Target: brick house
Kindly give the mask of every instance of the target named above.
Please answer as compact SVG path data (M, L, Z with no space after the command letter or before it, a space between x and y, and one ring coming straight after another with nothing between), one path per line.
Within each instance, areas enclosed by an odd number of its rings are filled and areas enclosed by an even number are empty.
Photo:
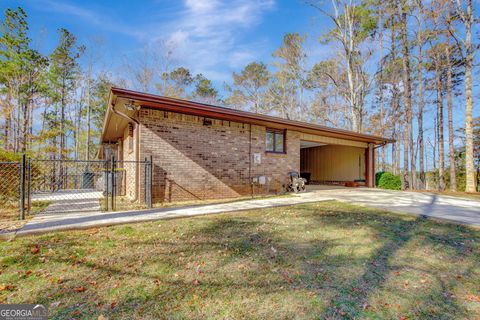
M140 160L152 158L153 162L152 193L153 201L169 201L216 198L225 198L281 192L288 180L288 172L295 171L309 173L312 183L330 183L343 184L349 181L355 181L370 187L374 187L375 148L391 141L385 138L291 120L215 106L116 88L112 88L101 137L103 147L101 154L104 158L113 155L120 160ZM126 194L131 198L141 197L143 178L136 168L125 172L127 177Z

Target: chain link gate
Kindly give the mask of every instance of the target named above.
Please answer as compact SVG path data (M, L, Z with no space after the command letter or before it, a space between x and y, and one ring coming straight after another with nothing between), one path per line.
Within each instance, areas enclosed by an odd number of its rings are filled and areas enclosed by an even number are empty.
M134 210L152 207L152 159L141 161L129 161L117 160L113 157L109 160L66 160L44 159L30 159L24 155L19 162L0 162L0 203L1 209L0 220L24 220L26 214L33 212L39 213L39 207L42 214L66 214L124 210Z

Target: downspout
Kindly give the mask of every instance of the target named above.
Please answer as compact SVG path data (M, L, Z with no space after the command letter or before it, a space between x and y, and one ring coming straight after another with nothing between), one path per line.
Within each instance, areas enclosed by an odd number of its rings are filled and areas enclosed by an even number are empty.
M139 188L140 172L139 163L139 129L139 121L115 109L115 103L111 103L111 109L113 113L128 120L129 123L134 121L135 125L135 154L136 168L136 172L135 177L136 175L135 184L136 182L135 190L136 190L135 194L134 201L137 201L139 196L140 191Z
M383 147L388 144L387 143L387 142L382 142L384 143L379 144L374 147L374 151L375 150L379 148Z

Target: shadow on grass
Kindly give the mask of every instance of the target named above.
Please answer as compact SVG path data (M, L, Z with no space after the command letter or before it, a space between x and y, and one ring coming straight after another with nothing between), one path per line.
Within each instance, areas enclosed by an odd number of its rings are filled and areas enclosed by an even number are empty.
M113 250L100 249L93 258L85 251L73 262L68 256L80 248L97 245L79 237L64 235L59 242L52 241L59 235L40 238L36 241L40 246L66 252L63 256L58 254L48 257L52 263L82 269L82 274L115 283L112 279L131 282L130 286L122 288L129 294L120 294L115 300L118 305L115 309L108 308L110 303L104 292L89 289L84 295L90 302L80 302L82 295L73 290L75 286L80 286L84 280L73 276L59 293L52 287L31 297L32 301L48 303L57 298L68 302L54 311L57 317L68 317L77 308L82 308L86 318L99 312L112 317L121 314L125 317L154 316L167 318L223 316L218 310L222 309L225 317L247 317L284 318L303 317L301 312L308 311L304 318L333 319L374 318L377 311L368 308L371 296L384 288L389 276L403 266L391 262L410 241L416 241L425 246L445 250L445 256L452 261L478 255L464 239L470 239L478 243L480 236L469 228L448 224L436 224L423 217L405 217L352 206L327 203L320 205L300 205L289 208L262 210L262 215L252 212L165 222L147 225L139 232L135 227L127 226L104 229L109 237L97 236L103 246L112 246ZM451 316L468 318L465 308L458 305L449 293L456 285L454 276L447 278L441 276L438 270L420 270L421 266L411 264L410 269L432 274L440 285L414 297L417 304L412 313L414 318L447 318ZM349 231L361 228L376 238L375 249L367 250L368 256L335 251L350 239ZM353 238L346 246L354 252L370 245ZM252 292L261 302L241 302ZM458 266L464 277L469 277L475 270ZM433 300L438 308L427 313L425 305ZM278 294L280 306L264 302ZM320 302L309 296L301 296L301 292L314 292ZM335 230L338 234L326 238L321 232ZM100 308L90 301L102 304ZM395 292L388 297L395 299Z
M382 288L388 278L389 274L396 272L399 267L390 263L393 257L412 240L420 238L422 246L444 247L438 250L445 250L450 256L450 260L464 260L466 252L472 254L472 249L465 246L462 240L469 239L480 242L480 237L471 229L465 226L443 223L432 223L426 214L415 218L399 219L399 216L389 214L369 213L374 210L365 209L361 214L362 226L367 226L380 236L379 240L382 244L364 263L365 267L362 273L353 278L350 284L339 286L334 285L336 293L330 302L330 306L320 315L318 319L350 319L374 317L375 313L369 309L369 299L371 294ZM444 275L435 270L417 270L424 273L434 273L435 280L440 284L440 290L432 289L428 295L416 297L416 305L419 310L422 304L436 300L438 309L422 315L423 310L416 314L416 317L422 316L426 318L447 319L453 314L459 317L469 317L467 311L456 303L449 291L456 286L456 280L444 281ZM358 222L352 219L352 211L330 210L328 214L318 215L312 210L311 216L316 217L318 222L330 226L348 229L359 227ZM464 271L465 278L474 273L474 266ZM459 233L464 235L456 239L452 234ZM410 270L418 269L415 265L407 266ZM427 207L433 206L436 196L435 196ZM347 258L342 264L349 263Z

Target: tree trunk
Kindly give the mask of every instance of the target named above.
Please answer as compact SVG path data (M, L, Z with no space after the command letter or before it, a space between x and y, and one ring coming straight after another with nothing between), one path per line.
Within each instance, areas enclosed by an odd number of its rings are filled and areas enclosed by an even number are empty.
M398 174L396 171L396 141L392 143L391 144L391 151L392 167L392 171L394 175ZM396 128L395 122L393 122L392 125L392 139L397 139Z
M398 137L396 151L396 174L400 174L400 165L401 153L402 135L401 125L400 118L398 115L397 119L398 125L397 135Z
M438 187L439 191L444 191L445 189L444 172L445 168L444 155L444 138L443 107L443 94L442 96L443 88L441 76L440 59L438 55L437 55L435 63L435 69L436 75L435 74L437 90L437 123L438 145L439 169L439 182Z
M473 11L472 0L467 0L467 15L465 23L465 30L466 28L465 39L466 58L465 65L465 95L466 99L465 116L466 155L466 192L476 192L475 181L474 152L473 137L473 126L472 111L473 107L472 92L472 77L473 55L471 41L471 30L473 22Z
M453 117L452 110L453 106L452 99L452 76L451 53L449 43L450 39L449 34L447 31L446 40L446 44L445 48L447 68L447 101L448 117L449 151L450 173L450 190L454 192L456 191L456 169L454 149L454 140ZM448 20L450 15L448 9L447 11Z
M11 111L10 106L6 107L9 108L7 114L5 114L5 118L4 135L4 147L6 151L11 151L10 140L10 134L12 121L11 120Z
M402 47L402 55L403 73L404 95L404 153L403 184L403 189L411 189L414 187L413 182L413 177L416 171L413 156L413 147L412 124L412 103L410 77L410 59L407 35L407 20L406 3L402 1L399 3L402 5L401 12L401 25ZM409 173L409 161L411 167Z
M380 63L379 86L379 94L380 114L380 118L381 136L385 136L384 119L384 111L383 78L383 60L382 62L383 56L383 31L382 20L383 12L379 12L379 51ZM381 146L381 171L386 172L385 150L385 146Z
M437 123L438 113L435 113L434 120L434 138L432 148L432 155L433 175L433 182L434 182L431 189L434 189L432 188L438 189L437 178L437 168L436 163L437 159L436 155L438 136L438 128Z
M21 138L21 152L24 153L26 152L27 148L28 125L28 113L29 113L27 100L22 103L22 107L23 113L22 118Z
M424 144L423 119L424 100L423 93L423 45L422 20L422 12L419 12L419 21L417 33L418 53L417 79L418 83L418 135L419 157L419 180L417 183L417 189L425 189L425 183ZM418 1L419 10L423 10L423 6L421 0Z
M86 149L85 160L89 161L90 157L90 152L91 132L91 115L90 96L90 81L88 81L87 88L87 130L86 145Z

